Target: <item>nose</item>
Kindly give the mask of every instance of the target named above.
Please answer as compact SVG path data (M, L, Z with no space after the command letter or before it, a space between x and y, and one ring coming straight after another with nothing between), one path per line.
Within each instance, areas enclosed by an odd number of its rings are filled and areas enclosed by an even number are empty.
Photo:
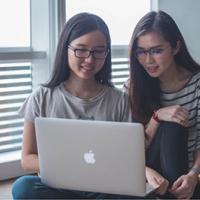
M145 58L145 62L148 63L152 63L153 61L153 57L148 51L145 56L147 56Z
M95 59L93 53L89 53L91 54L86 58L85 59L86 61L90 63L93 62L94 62Z

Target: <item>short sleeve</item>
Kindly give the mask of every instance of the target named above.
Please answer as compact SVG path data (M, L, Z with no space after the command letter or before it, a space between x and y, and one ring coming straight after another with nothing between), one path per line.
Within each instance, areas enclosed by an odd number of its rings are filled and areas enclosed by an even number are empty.
M41 88L39 88L28 97L20 108L18 112L20 116L24 118L25 121L34 122L34 119L40 115L40 107L41 103L40 100Z

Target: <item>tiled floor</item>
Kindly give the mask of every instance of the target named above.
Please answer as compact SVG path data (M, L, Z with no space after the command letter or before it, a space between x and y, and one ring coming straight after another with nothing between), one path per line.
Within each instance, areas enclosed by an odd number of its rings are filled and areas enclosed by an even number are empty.
M0 200L3 200L12 199L11 191L11 187L14 180L12 179L13 180L1 181L0 182Z

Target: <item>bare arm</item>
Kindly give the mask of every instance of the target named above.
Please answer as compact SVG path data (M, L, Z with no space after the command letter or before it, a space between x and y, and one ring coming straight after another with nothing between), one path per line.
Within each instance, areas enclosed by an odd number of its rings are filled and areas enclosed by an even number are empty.
M27 170L36 171L34 172L39 172L39 164L37 150L36 138L35 134L35 130L34 123L29 122L25 122L24 125L23 141L22 148L22 161L21 161L23 169Z
M145 131L145 148L147 149L154 137L158 127L160 123L156 121L155 121L152 117L147 125L146 124Z
M199 173L196 171L200 171L200 150L196 152L196 158L194 164L192 168L194 170L191 170L188 174L195 177L194 178L196 177L198 180Z
M188 124L188 118L189 114L187 110L184 108L178 105L174 105L174 106L163 107L156 111L157 117L158 117L160 121L174 122L179 124L183 126L187 126ZM149 145L154 137L156 132L159 125L159 122L158 122L152 118L151 118L145 129L146 140L145 144L147 149Z

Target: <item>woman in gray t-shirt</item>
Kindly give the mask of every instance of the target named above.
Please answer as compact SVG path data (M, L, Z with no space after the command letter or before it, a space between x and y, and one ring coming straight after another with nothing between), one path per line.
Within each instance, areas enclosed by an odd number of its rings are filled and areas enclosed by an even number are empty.
M29 98L24 103L19 112L25 118L24 127L22 154L22 168L39 173L39 166L35 134L34 121L35 117L52 117L65 118L82 119L116 121L131 121L131 116L129 106L128 98L126 94L114 88L111 82L111 45L109 31L106 24L102 19L95 15L87 13L80 13L71 18L65 25L60 37L59 41L52 75L49 81L31 94ZM82 192L66 190L58 190L54 188L50 188L42 183L39 176L25 176L20 178L13 184L13 199L34 199L47 198L51 199L64 198L68 199L75 198L97 198L100 194L88 192Z

